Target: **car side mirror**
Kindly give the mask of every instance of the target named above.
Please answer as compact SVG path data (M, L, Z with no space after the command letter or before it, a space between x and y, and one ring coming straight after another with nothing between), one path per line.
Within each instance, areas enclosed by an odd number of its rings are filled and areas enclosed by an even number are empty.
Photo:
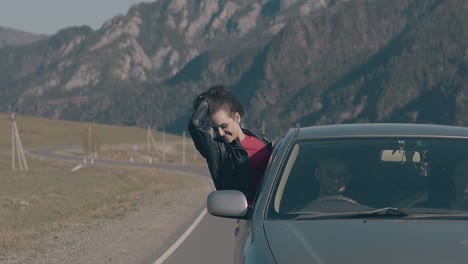
M207 211L212 215L227 218L246 219L248 210L248 205L247 200L245 196L242 192L235 190L222 190L216 191L210 193L207 198Z

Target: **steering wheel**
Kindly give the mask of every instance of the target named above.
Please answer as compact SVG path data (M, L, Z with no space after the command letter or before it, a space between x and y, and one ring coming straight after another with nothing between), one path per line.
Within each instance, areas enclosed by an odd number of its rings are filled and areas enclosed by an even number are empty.
M334 202L338 202L343 201L341 202L346 202L354 204L358 204L358 202L348 197L340 195L327 195L329 196L325 196L317 198L313 203L319 203Z

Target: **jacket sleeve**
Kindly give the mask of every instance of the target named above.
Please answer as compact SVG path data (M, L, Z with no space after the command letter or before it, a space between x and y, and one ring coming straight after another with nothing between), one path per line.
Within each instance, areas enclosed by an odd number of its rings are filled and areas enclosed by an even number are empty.
M214 140L212 135L211 130L208 124L208 110L209 108L207 100L200 100L200 101L193 112L191 117L189 121L188 128L193 141L196 148L202 156L206 159L209 170L215 186L218 190L219 184L219 169L221 165L221 154L220 147L219 143Z

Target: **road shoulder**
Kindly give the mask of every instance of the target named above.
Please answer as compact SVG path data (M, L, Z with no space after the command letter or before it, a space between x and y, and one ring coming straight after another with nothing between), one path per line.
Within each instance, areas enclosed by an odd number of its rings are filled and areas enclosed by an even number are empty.
M143 263L158 254L162 254L171 239L175 239L176 235L206 204L206 197L213 187L206 177L187 175L187 177L193 177L193 183L181 189L159 194L155 193L148 193L136 198L137 209L118 219L103 219L93 220L91 224L81 225L74 225L57 227L55 231L36 242L41 244L46 250L40 253L30 253L26 250L17 254L6 263L42 264L75 263Z

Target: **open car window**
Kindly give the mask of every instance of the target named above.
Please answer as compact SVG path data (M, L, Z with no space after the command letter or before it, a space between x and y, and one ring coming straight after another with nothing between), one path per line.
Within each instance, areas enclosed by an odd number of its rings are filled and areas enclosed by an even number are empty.
M297 141L289 153L280 175L277 179L271 201L272 212L279 215L314 213L362 212L382 208L398 208L409 212L442 213L468 211L468 141L460 139L420 138L401 138L336 139Z

